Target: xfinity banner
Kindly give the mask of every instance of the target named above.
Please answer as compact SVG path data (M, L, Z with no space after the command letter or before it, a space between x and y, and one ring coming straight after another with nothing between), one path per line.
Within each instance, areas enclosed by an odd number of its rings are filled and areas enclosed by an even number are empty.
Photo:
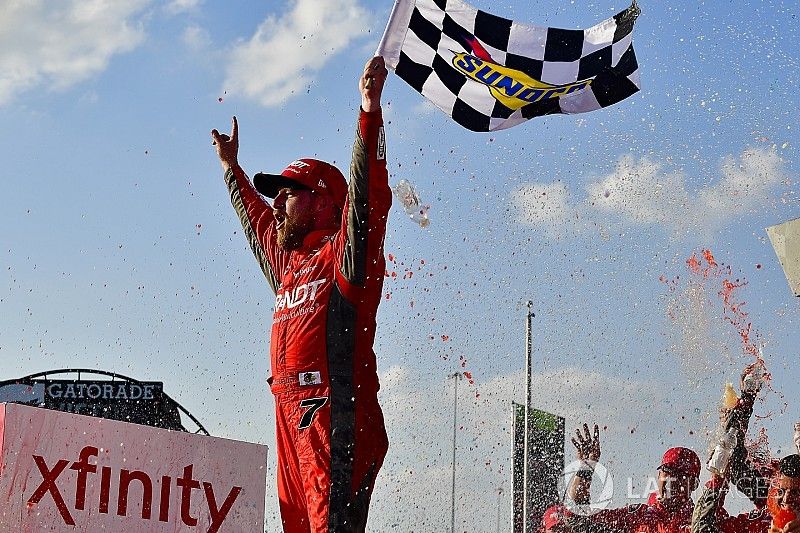
M161 429L16 404L0 404L0 531L97 531L178 532L263 531L266 476L266 446Z

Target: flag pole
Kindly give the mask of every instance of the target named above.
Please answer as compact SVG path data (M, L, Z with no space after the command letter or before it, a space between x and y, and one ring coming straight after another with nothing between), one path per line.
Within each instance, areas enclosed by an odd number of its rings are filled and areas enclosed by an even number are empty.
M526 334L526 350L525 354L526 376L526 391L524 431L523 475L523 533L534 533L530 523L529 481L529 444L530 422L531 398L532 358L532 318L535 316L532 310L533 302L529 300L526 304L527 309Z
M454 393L453 416L452 454L452 467L451 490L451 533L455 533L455 494L456 472L456 454L457 422L458 400L458 382L461 378L461 372L456 372L448 376L454 378Z

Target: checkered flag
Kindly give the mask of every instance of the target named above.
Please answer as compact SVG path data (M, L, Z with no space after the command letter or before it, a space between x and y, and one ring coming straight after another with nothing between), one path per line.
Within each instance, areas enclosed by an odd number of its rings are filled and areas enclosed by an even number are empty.
M635 0L631 6L613 17L585 30L572 30L523 25L474 8L459 0L396 0L391 16L377 53L396 74L461 125L473 131L493 131L511 127L534 117L558 113L581 113L608 107L639 91L638 67L632 43L633 25L640 12Z

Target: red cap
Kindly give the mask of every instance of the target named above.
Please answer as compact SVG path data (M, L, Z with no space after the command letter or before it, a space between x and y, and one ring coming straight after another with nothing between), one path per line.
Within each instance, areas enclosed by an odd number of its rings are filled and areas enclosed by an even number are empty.
M565 516L564 513L564 506L559 503L548 508L544 513L542 517L542 524L545 531L556 526L561 524Z
M669 449L664 453L661 464L659 468L665 468L676 473L681 473L693 477L699 477L701 466L700 460L696 453L690 449L682 447L674 447Z
M256 174L253 179L254 187L262 194L273 199L282 188L303 188L330 195L337 206L343 208L347 192L347 183L341 172L334 166L326 162L314 159L306 158L292 161L279 175L263 173Z

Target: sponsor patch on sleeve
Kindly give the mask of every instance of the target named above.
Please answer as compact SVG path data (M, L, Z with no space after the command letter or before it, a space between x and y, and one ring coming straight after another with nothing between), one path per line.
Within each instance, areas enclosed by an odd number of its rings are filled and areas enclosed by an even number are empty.
M300 386L318 385L322 383L321 377L321 373L318 371L313 371L309 372L303 372L299 373L299 382Z
M385 160L386 156L385 131L383 126L380 126L378 133L377 156L377 160Z

